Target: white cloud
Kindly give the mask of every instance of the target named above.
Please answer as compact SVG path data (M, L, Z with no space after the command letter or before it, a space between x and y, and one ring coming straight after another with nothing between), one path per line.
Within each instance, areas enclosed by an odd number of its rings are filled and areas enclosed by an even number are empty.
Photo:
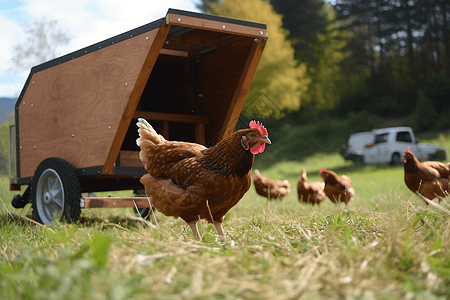
M0 1L0 36L2 36L2 47L0 47L0 96L15 96L21 89L29 72L23 74L15 75L8 72L15 44L25 38L21 27L30 24L35 20L44 17L53 20L57 20L60 27L67 30L68 35L72 37L70 44L60 51L59 55L63 55L93 44L146 24L165 16L169 8L193 11L197 11L194 4L195 0L149 0L145 1L141 0L118 1L96 0L60 1L48 0L26 0L22 1ZM7 2L16 4L16 7L6 7Z
M98 0L94 1L90 0L83 0L66 2L66 1L55 2L54 0L28 0L26 6L27 13L34 19L45 17L58 20L58 22L63 28L67 28L74 37L72 44L72 51L76 50L135 28L151 22L159 18L163 18L169 8L175 8L193 11L196 10L193 2L186 0L157 1L153 0L147 1L140 0L118 1Z
M22 32L21 26L16 22L1 15L0 16L0 24L2 24L0 31L0 36L2 36L2 47L0 47L0 96L14 97L14 96L19 94L25 82L28 72L24 72L20 74L13 74L11 70L10 60L12 59L15 44L18 36L13 33Z
M8 64L7 62L11 59L12 55L13 47L16 38L14 34L8 34L9 31L10 33L17 32L21 32L21 26L12 20L0 15L0 24L2 24L0 31L0 35L2 36L2 47L0 47L0 69L6 69Z

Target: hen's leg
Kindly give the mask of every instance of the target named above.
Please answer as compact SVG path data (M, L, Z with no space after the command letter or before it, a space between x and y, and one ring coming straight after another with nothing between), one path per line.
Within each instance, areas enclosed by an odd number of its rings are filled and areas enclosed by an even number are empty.
M223 232L222 223L217 221L214 221L214 225L219 235L224 236Z
M200 237L197 227L197 221L191 221L193 222L189 222L188 224L190 227L196 239L201 240Z

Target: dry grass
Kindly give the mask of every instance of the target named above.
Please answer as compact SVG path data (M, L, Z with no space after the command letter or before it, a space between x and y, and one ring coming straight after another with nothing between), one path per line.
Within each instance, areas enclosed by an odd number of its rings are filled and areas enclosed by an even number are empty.
M298 203L295 191L282 201L270 202L256 195L252 187L240 203L227 214L224 224L225 240L217 236L214 226L201 221L199 229L203 242L196 241L187 225L181 220L175 220L156 213L159 228L136 220L129 209L85 210L82 214L82 220L75 224L58 223L51 227L37 225L24 218L30 211L13 210L9 204L11 195L3 183L0 192L2 207L0 237L0 287L10 299L238 299L441 299L450 297L450 247L447 242L450 237L450 223L446 212L432 206L425 206L423 200L412 194L408 196L394 191L388 184L373 197L356 197L347 211L343 206L337 208L329 201L317 208ZM440 206L449 210L449 204L444 200Z

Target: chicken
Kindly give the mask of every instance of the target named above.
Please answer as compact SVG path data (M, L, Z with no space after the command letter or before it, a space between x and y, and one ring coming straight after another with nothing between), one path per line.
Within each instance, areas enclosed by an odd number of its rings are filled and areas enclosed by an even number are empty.
M266 177L262 176L258 169L254 171L253 180L256 191L259 195L269 199L281 199L285 196L290 193L290 184L287 179L282 181L278 180L270 180Z
M299 201L302 201L306 203L319 204L325 199L326 195L324 190L325 184L324 182L308 182L306 170L302 169L301 175L298 181L297 189L298 193Z
M238 130L212 147L207 148L200 144L167 140L156 132L146 120L140 118L137 123L139 135L137 143L140 147L140 158L147 172L140 180L150 198L151 205L166 216L180 217L187 222L196 238L201 239L196 225L199 218L206 220L214 225L219 235L223 235L222 223L225 215L238 202L251 186L252 170L255 155L264 151L266 143L271 145L266 128L258 122L250 121L250 129Z
M324 191L327 196L331 201L337 205L339 201L340 202L344 202L346 206L352 197L353 198L355 194L355 190L351 186L351 180L348 176L343 175L339 177L336 173L330 170L326 170L326 168L322 168L320 172L321 177L325 183Z
M450 191L450 163L445 163L434 161L426 161L421 163L408 147L404 152L404 178L406 186L414 193L418 193L429 200L431 200L437 197L444 197L448 195ZM428 202L424 202L428 205Z

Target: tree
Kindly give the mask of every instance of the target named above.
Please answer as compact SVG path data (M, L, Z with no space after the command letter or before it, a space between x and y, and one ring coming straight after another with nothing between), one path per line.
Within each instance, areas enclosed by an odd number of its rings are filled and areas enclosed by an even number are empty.
M430 100L422 90L418 90L418 97L416 106L416 110L407 118L405 123L413 128L417 132L423 132L429 130L434 129L433 126L436 126L435 122L430 122L430 120L439 120L439 114L432 104Z
M12 70L17 73L21 71L27 70L36 65L47 61L57 57L59 47L66 45L70 42L70 36L63 31L58 25L56 20L50 20L44 17L40 19L33 21L31 25L24 25L23 30L26 37L24 41L17 43L14 48L14 55L12 59Z
M385 61L387 37L386 32L389 28L389 24L386 20L386 12L392 8L392 3L387 0L370 0L366 1L352 0L336 0L334 7L339 14L340 20L346 20L346 25L345 30L353 30L362 34L368 35L367 41L369 42L370 50L372 52L372 56L377 58L374 62L376 67L382 71L385 65ZM363 27L366 27L366 30L359 30Z
M450 45L449 30L447 20L449 13L450 13L448 3L444 0L442 0L438 1L438 2L442 23L443 41L445 50L445 54L444 56L446 60L445 67L446 65L446 72L449 76L450 74Z
M336 21L336 14L332 6L323 0L269 0L277 13L283 14L283 27L289 30L288 39L292 42L295 52L295 56L298 61L305 64L307 68L307 75L311 80L309 88L304 97L302 107L313 111L333 108L338 102L347 84L342 72L340 64L348 55L348 51L343 49L349 42L348 31L338 29L341 25Z
M219 2L220 4L220 0L199 0L201 1L195 4L196 8L205 13L211 13L211 9L210 8L212 3L218 4Z
M9 144L8 139L9 141L9 126L12 124L13 120L13 113L11 113L11 116L2 124L0 124L0 176L2 175L6 175L8 172L7 166L8 160L9 150L8 148Z
M234 0L224 0L219 3L208 2L210 6L210 12L214 14L229 17L256 22L266 23L269 31L269 38L264 51L247 98L252 101L246 101L244 111L249 104L257 103L262 105L265 109L259 112L263 114L261 117L273 115L274 111L292 110L296 110L300 108L301 101L308 87L309 80L306 76L306 65L297 63L294 57L294 50L290 42L286 39L288 32L282 28L282 23L281 16L275 13L269 3L263 0L250 0L246 1ZM267 105L268 101L276 106Z
M310 90L308 91L309 99L308 107L321 110L332 108L338 104L341 97L346 91L347 84L340 65L343 60L347 58L349 54L345 49L348 42L347 36L348 32L338 30L338 24L335 20L335 12L330 4L324 5L324 14L326 15L328 25L325 31L317 33L317 40L321 47L320 55L317 56L317 60L315 64L311 64L308 69L308 73L311 78Z
M406 70L413 86L419 83L422 78L429 72L450 74L450 48L448 19L450 15L448 11L448 0L369 0L365 1L355 0L336 0L334 6L342 18L349 20L350 28L353 29L364 24L370 28L369 32L371 40L377 45L373 48L375 56L379 57L380 63L376 65L379 75L391 89L395 89L397 83L390 78L391 63L396 62L391 57L396 57L402 59L407 58Z
M319 58L322 54L321 42L319 41L318 34L325 34L328 22L326 13L324 13L325 3L323 0L269 0L276 12L282 15L283 27L289 31L288 39L292 42L295 52L295 58L304 63L309 67L318 63Z

